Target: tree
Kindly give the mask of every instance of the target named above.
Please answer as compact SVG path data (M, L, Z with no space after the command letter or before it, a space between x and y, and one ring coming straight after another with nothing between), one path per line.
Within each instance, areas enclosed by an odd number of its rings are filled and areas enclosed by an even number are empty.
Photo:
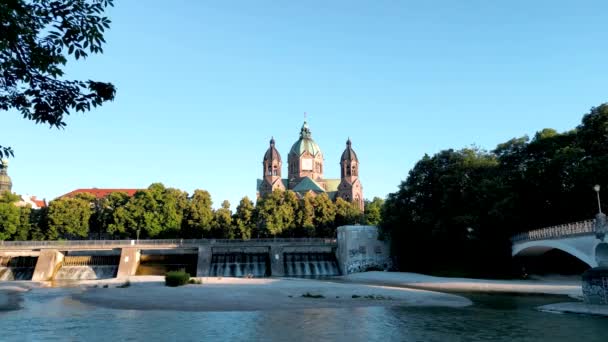
M241 200L236 210L233 220L240 236L240 238L245 239L250 239L252 235L253 230L255 227L253 219L254 213L254 205L252 201L246 196L241 199Z
M221 208L217 209L214 213L213 228L212 232L214 238L229 239L234 239L234 231L232 221L232 213L230 209L230 205L229 201L225 200L222 203Z
M311 192L307 192L303 197L297 211L296 219L297 231L295 235L299 237L311 237L315 235L315 227L314 223L315 217L314 196Z
M364 220L365 225L372 225L376 226L380 224L381 220L382 207L384 203L384 200L378 197L374 197L372 201L367 200L365 201Z
M336 234L336 227L346 225L351 225L359 222L361 215L359 208L353 203L345 200L341 198L338 198L335 203L335 212L336 212L334 224L330 229L325 231L325 237L334 237Z
M89 53L95 54L103 52L102 46L105 42L103 35L104 30L109 28L110 20L102 15L106 8L113 5L113 0L12 0L0 2L0 71L2 75L0 82L0 110L18 110L24 118L39 123L48 124L52 127L63 128L66 124L64 118L72 110L83 112L115 98L115 89L113 84L93 81L64 80L62 67L67 63L69 56L86 58ZM12 148L0 145L0 158L14 155Z
M19 224L15 233L12 238L12 240L20 241L24 241L28 240L32 231L33 226L31 223L32 208L29 205L24 207L19 207Z
M7 240L11 238L17 231L19 227L20 223L20 209L13 204L20 199L19 197L7 191L6 193L0 194L0 240Z
M82 238L87 237L89 230L89 221L93 211L91 207L92 199L89 194L79 195L73 198L61 198L51 201L49 205L48 216L48 228L47 235L50 240L55 240L59 238L71 239L72 238Z
M185 221L183 229L183 233L184 237L193 238L201 238L206 236L210 232L213 219L212 199L210 193L204 190L195 190L189 201L188 206L185 212Z
M295 219L294 198L297 206L297 198L293 192L289 191L276 190L267 194L260 199L256 207L257 227L258 232L263 236L276 236L281 234L285 231L294 226Z
M326 193L321 193L314 198L314 224L316 228L316 236L323 237L329 236L331 229L335 228L336 208L335 204L331 200Z

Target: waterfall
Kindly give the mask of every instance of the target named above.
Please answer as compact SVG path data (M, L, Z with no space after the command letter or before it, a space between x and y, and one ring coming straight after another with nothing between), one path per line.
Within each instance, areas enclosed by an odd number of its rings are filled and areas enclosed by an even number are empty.
M244 277L248 276L259 277L265 277L269 275L269 258L267 253L223 253L221 254L213 254L212 257L209 275L213 277Z
M0 281L27 280L31 280L33 275L35 266L37 261L37 257L10 257L4 256L6 257L0 257Z
M292 277L318 277L335 276L340 275L335 255L332 253L284 253L284 264L285 276Z
M65 256L63 260L62 265L54 277L55 280L81 280L104 279L116 277L120 256Z

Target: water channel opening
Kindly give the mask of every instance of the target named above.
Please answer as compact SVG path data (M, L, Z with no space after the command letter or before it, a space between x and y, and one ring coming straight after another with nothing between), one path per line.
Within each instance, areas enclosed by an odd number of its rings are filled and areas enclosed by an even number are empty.
M552 249L542 254L534 256L517 256L514 260L515 264L519 269L524 270L527 275L532 277L537 276L545 277L564 276L575 276L576 279L590 267L584 262L572 255L558 249Z
M71 256L67 255L63 259L61 266L53 278L56 280L85 280L104 279L115 278L117 273L120 256L118 255L83 255Z
M0 259L0 281L27 280L31 280L33 275L36 264L38 258L31 256L18 256L14 257L8 256L2 256Z
M197 254L146 254L142 251L139 265L136 272L136 275L160 275L164 276L167 272L172 271L183 270L187 272L192 276L196 276L196 272L198 256Z
M233 252L229 252L225 253L213 253L210 268L209 275L213 277L266 277L270 276L270 262L268 253L255 253Z
M329 252L321 253L284 253L284 264L285 276L292 277L319 277L336 276L340 275L336 257L334 253Z

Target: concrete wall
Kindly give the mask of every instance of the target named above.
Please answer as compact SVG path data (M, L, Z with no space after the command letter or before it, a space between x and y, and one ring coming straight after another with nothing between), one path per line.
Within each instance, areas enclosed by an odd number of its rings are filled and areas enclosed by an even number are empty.
M361 272L369 268L373 268L388 269L391 265L390 252L388 242L378 240L378 227L374 226L364 226L356 225L354 226L342 226L338 228L338 246L337 255L338 261L342 274Z
M141 253L139 248L133 247L125 247L127 248L122 248L119 265L117 273L117 278L124 278L135 275L139 264Z
M61 264L63 260L64 255L57 250L53 249L49 249L47 250L41 250L35 267L33 276L31 281L48 281L52 280L55 273Z

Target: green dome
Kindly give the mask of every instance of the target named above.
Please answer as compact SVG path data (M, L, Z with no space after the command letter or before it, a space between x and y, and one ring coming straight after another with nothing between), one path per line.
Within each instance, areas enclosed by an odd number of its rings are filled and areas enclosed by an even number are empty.
M294 154L298 156L302 155L305 151L309 152L313 156L317 156L315 155L321 154L321 150L317 143L312 139L310 130L306 121L305 121L302 127L299 140L295 142L290 151L290 154Z

